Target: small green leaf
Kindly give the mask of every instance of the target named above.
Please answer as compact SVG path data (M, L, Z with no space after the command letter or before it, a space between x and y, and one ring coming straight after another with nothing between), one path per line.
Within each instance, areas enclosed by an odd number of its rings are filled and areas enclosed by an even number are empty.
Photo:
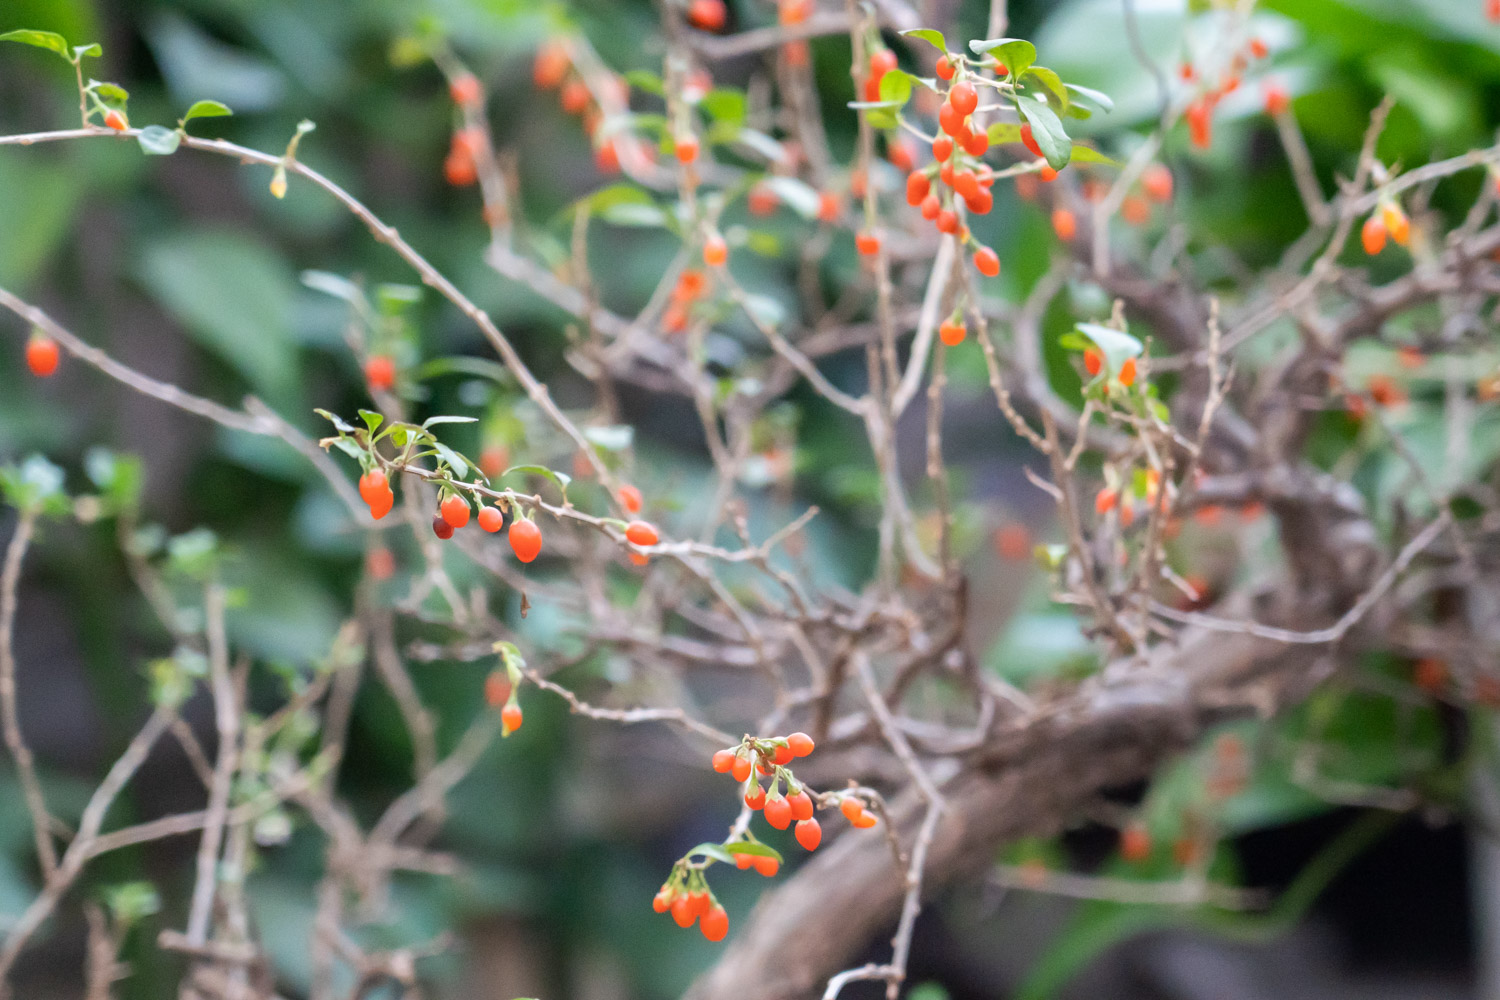
M775 191L780 200L785 203L805 219L817 218L821 202L820 195L804 182L796 178L778 175L765 178L761 183Z
M73 61L79 61L83 56L102 57L102 47L97 43L91 43L91 44L73 47Z
M151 125L141 130L137 136L138 143L143 152L149 155L171 155L178 149L182 136L178 132L159 125Z
M123 108L129 97L128 92L123 88L113 83L90 80L86 88L94 93L106 106L114 108Z
M358 460L363 460L365 456L364 452L352 439L344 437L340 437L332 440L332 446L336 447L342 452L352 458Z
M767 845L757 842L739 842L728 845L727 850L731 855L744 855L775 858L779 864L783 859L781 854Z
M932 45L940 51L947 53L947 48L945 39L941 32L935 29L919 28L898 32L901 36L921 39Z
M718 122L730 124L738 128L745 122L748 111L748 102L745 93L731 89L717 88L708 92L702 99L699 105L708 116Z
M636 69L627 73L625 77L627 83L636 88L645 92L659 97L665 95L665 87L661 78L655 74L645 70Z
M629 448L633 442L634 427L627 424L589 427L584 430L584 436L597 447L609 452L621 452Z
M898 127L896 112L900 107L901 103L884 101L876 102L848 102L847 106L852 109L865 112L867 120L872 127L884 129Z
M334 425L336 429L344 433L354 433L357 429L337 415L325 409L319 408L315 408L314 412L328 420Z
M199 100L191 106L181 120L183 124L197 118L205 118L230 116L234 113L228 106L220 102L212 100Z
M396 316L421 300L422 290L419 286L395 283L382 283L374 289L376 302L382 315L387 316Z
M881 103L886 104L894 103L898 107L903 106L910 98L915 77L901 69L891 69L881 77L879 87Z
M1117 167L1121 166L1120 162L1108 156L1093 148L1080 143L1073 143L1071 147L1071 162L1104 164Z
M508 468L502 473L500 479L513 473L520 473L530 475L537 475L552 481L565 493L568 486L571 482L571 477L565 474L540 465L522 465Z
M1114 110L1114 101L1107 95L1097 90L1070 83L1064 84L1075 100L1080 100L1094 106L1098 110L1106 113Z
M624 202L610 205L598 213L603 220L618 226L648 228L652 227L661 228L667 227L669 219L665 211L653 204L635 203Z
M1056 170L1062 170L1069 161L1072 152L1071 143L1057 115L1045 101L1018 95L1016 102L1018 112L1031 125L1033 137L1051 167Z
M384 416L377 412L364 409L359 409L357 414L361 417L370 433L374 434L384 421Z
M972 51L979 55L990 53L1006 66L1009 73L1013 76L1018 75L1034 64L1037 55L1035 47L1032 43L1023 39L1004 38L989 40L974 40L969 43Z
M1034 66L1026 70L1020 82L1022 86L1029 90L1039 86L1044 89L1049 103L1060 113L1065 112L1070 102L1070 96L1063 82L1056 72L1046 67Z
M71 61L68 44L63 36L52 32L27 29L19 29L0 34L0 41L10 41L50 50Z
M1020 125L1016 123L998 122L988 126L987 133L991 145L996 145L1021 142L1021 136Z
M1078 323L1076 327L1077 331L1087 337L1104 355L1110 377L1117 375L1124 362L1141 354L1143 349L1141 341L1129 334L1102 325L1090 323Z
M433 446L441 458L450 468L454 476L459 479L463 479L467 477L469 467L467 461L458 453L443 443L434 441Z
M309 269L302 272L300 276L302 283L309 288L354 303L363 302L363 293L357 284L341 276L327 272Z
M696 846L685 856L691 858L696 855L707 857L729 864L735 863L733 854L722 845L710 842L706 842Z
M425 429L444 424L449 424L472 423L477 422L477 418L468 416L450 415L441 415L428 418L421 426Z

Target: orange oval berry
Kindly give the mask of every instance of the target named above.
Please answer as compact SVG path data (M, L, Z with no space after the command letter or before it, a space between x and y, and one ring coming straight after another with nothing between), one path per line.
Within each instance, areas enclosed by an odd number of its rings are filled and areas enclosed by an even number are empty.
M1133 385L1137 374L1137 366L1135 358L1128 358L1121 366L1118 378L1121 384L1127 387Z
M513 702L503 708L501 714L503 732L507 734L515 732L523 725L523 712L519 706Z
M1264 88L1264 106L1267 113L1273 116L1279 115L1289 110L1290 98L1285 88L1274 82L1268 82Z
M639 512L643 505L643 497L641 491L633 485L626 484L619 487L618 498L622 507L629 513L634 514Z
M773 877L779 872L780 862L774 857L757 855L754 856L753 865L757 873L765 877Z
M715 904L707 913L702 916L700 923L700 931L709 942L717 942L721 940L727 935L729 924L727 913L721 905Z
M30 372L39 377L49 377L54 374L59 366L60 358L59 346L53 339L38 335L29 339L25 349L26 362Z
M483 95L482 87L479 81L472 73L464 72L450 80L449 89L451 98L457 104L466 106L479 104Z
M1100 490L1096 496L1095 505L1096 513L1103 515L1114 509L1118 501L1118 493L1115 489L1105 488Z
M794 756L799 758L808 756L815 748L814 742L806 733L796 732L787 737L787 744Z
M524 518L518 518L513 523L507 534L509 544L519 560L524 563L530 563L536 559L542 547L542 534L535 522Z
M732 749L722 749L714 754L711 761L713 770L719 773L727 773L733 769L736 756L736 751Z
M762 809L766 802L766 797L764 789L757 782L750 787L746 792L744 796L744 802L751 810L758 810Z
M871 232L865 231L856 235L856 248L861 256L872 257L880 253L881 243L879 236Z
M840 804L840 810L846 819L853 822L865 812L862 802L857 798L850 796L844 798Z
M956 72L956 63L953 57L945 54L937 60L935 71L938 78L947 81L951 80L954 76Z
M970 114L977 108L978 96L973 86L968 83L960 82L952 86L949 92L948 100L959 114L965 116Z
M786 798L779 795L773 798L767 798L764 803L763 814L769 824L779 830L785 830L791 823L793 818L790 804Z
M795 758L789 746L777 745L774 750L772 757L772 763L776 765L784 765L789 763Z
M821 828L815 817L797 823L794 831L794 835L799 845L809 852L816 850L821 841Z
M502 670L494 670L486 678L484 688L485 699L488 705L493 708L498 708L504 705L509 701L512 691L512 686L506 672Z
M1083 359L1085 369L1090 377L1097 376L1103 368L1103 356L1101 352L1095 348L1086 348Z
M470 519L471 511L469 504L465 498L455 494L447 497L440 503L440 511L444 520L456 529L464 527Z
M1064 208L1057 208L1052 214L1052 224L1057 237L1065 242L1070 242L1075 238L1077 231L1077 225L1076 218L1071 210Z
M872 813L864 812L857 818L850 822L852 826L859 829L866 829L877 825L877 819Z
M652 906L655 913L663 913L668 911L671 907L675 898L675 894L670 889L663 887L653 898Z
M914 172L908 176L906 184L906 200L910 206L916 206L920 204L930 191L931 184L929 179L924 173Z
M920 213L924 219L931 221L937 218L941 210L941 204L938 198L935 194L929 194L922 202L920 206Z
M659 541L659 536L654 526L647 522L637 520L629 523L625 530L625 538L632 543L643 547L656 545Z
M941 324L938 331L941 342L948 347L954 347L962 343L966 336L966 327L963 322L950 320Z
M973 255L973 262L977 270L986 277L996 277L1000 270L1000 261L997 254L992 248L982 247Z
M1159 163L1153 163L1144 170L1142 177L1142 186L1148 198L1157 202L1165 202L1171 199L1173 192L1173 176L1167 167Z
M1363 248L1367 254L1372 256L1377 255L1384 249L1387 237L1387 229L1385 224L1379 216L1372 214L1364 223L1361 230L1361 240Z
M706 31L719 31L725 26L727 19L727 10L723 0L691 0L687 12L687 18L694 26Z
M488 533L495 533L501 530L504 525L504 514L498 507L486 505L480 508L477 519L481 529Z
M747 781L752 773L753 767L751 761L744 757L737 756L732 763L731 770L732 775L736 781L742 783Z
M376 391L388 391L394 387L396 376L396 368L394 360L389 355L377 354L369 357L364 366L364 372L368 388L372 393Z
M1035 140L1032 128L1029 122L1022 122L1020 130L1020 137L1023 144L1034 156L1043 157L1044 153L1039 145Z
M128 127L128 122L123 113L116 109L112 109L107 112L103 123L110 129L118 131L125 131Z
M952 138L944 135L940 135L932 142L932 151L935 159L939 161L945 161L952 155L954 148L954 142Z
M549 41L538 50L533 66L533 82L538 89L548 90L557 88L564 80L570 67L570 58L565 45L557 41Z
M696 138L689 136L679 138L674 141L674 154L681 164L690 164L696 160L699 150L699 144Z
M806 791L800 790L787 797L791 806L793 819L799 821L812 818L814 811L814 806L811 798Z
M724 265L727 261L728 249L726 244L722 237L717 234L711 234L705 241L703 249L703 260L707 266L716 267Z
M696 908L690 894L684 894L678 896L671 906L671 914L674 921L681 928L685 929L693 925L697 918Z

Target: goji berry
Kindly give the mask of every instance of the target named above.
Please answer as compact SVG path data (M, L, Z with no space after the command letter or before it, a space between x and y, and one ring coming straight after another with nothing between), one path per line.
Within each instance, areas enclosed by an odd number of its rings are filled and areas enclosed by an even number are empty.
M524 563L529 563L536 559L542 547L542 533L534 521L518 517L513 523L507 534L509 544L519 560Z
M736 781L742 783L747 781L752 773L753 767L752 763L747 757L736 756L732 764L731 771L732 775Z
M820 192L819 200L818 219L825 223L832 223L837 221L842 211L842 200L836 192L828 191Z
M1037 157L1043 157L1044 153L1035 138L1031 124L1028 122L1022 122L1020 129L1020 139L1027 150Z
M715 904L700 920L700 931L709 942L717 942L721 940L727 935L729 924L727 913L721 905Z
M1268 54L1268 48L1265 42L1259 37L1252 37L1249 41L1247 48L1250 54L1256 59L1264 59Z
M986 215L992 210L994 203L993 196L990 191L981 188L975 195L965 198L965 202L971 212L976 215Z
M1102 488L1096 496L1095 505L1096 513L1103 515L1114 509L1117 504L1119 495L1116 490L1109 488Z
M533 82L539 89L548 90L557 88L564 80L570 67L570 59L565 45L557 41L549 41L539 48L533 66Z
M978 96L973 86L965 81L952 85L947 98L960 115L967 116L977 108Z
M954 76L956 72L956 63L952 56L946 54L937 60L935 71L938 78L947 81L951 80Z
M369 357L364 366L364 372L368 388L372 393L376 391L388 391L394 387L396 376L396 368L394 359L387 355L377 354Z
M727 773L734 767L736 756L736 751L729 749L722 749L714 754L711 761L714 772Z
M685 165L693 163L696 159L699 151L699 142L694 136L678 137L674 142L674 154L680 163Z
M799 821L812 818L814 811L814 807L811 797L803 790L799 789L797 792L788 796L788 801L791 807L793 819Z
M764 877L772 877L776 875L779 870L780 862L774 857L762 855L754 855L753 865L756 871Z
M471 511L468 501L463 497L456 494L452 494L443 499L440 505L440 511L444 520L456 529L464 527L470 519Z
M1134 226L1144 225L1150 218L1150 208L1147 200L1135 195L1127 195L1121 202L1121 214L1127 223Z
M503 732L507 735L516 731L523 725L523 712L519 706L512 701L502 709L501 716Z
M656 545L659 541L659 536L654 526L647 522L637 520L629 523L624 532L626 539L632 543L644 547Z
M449 83L450 96L456 104L467 106L479 104L482 98L482 88L478 79L471 73L464 72L453 78Z
M54 340L40 335L34 335L29 339L25 349L26 362L30 372L39 377L48 377L54 374L59 366L60 358L59 346Z
M1104 359L1102 354L1098 349L1090 347L1085 350L1083 357L1085 369L1089 376L1097 376L1103 368Z
M787 744L794 756L799 758L808 756L815 748L814 742L806 733L796 732L787 737Z
M913 172L908 176L906 184L906 198L909 205L914 206L919 205L929 192L931 186L929 178L921 172Z
M110 129L118 131L125 131L128 127L128 121L123 113L116 109L112 109L107 112L103 123Z
M996 277L1000 270L1000 261L997 254L992 248L982 247L973 255L973 262L977 270L986 277Z
M752 215L763 217L773 214L781 202L774 189L767 185L757 184L749 192L747 196L747 207Z
M489 533L499 532L504 526L504 513L496 506L485 505L480 507L477 519L482 530Z
M1157 202L1165 202L1171 199L1173 192L1173 177L1169 169L1160 163L1153 163L1144 170L1142 177L1142 186L1148 198Z
M439 515L434 515L432 523L434 534L440 539L446 540L452 537L454 530L452 526Z
M717 234L712 234L705 239L703 250L703 259L706 265L713 267L723 266L727 260L728 250L727 245L721 236Z
M1274 82L1268 82L1264 88L1264 106L1267 113L1273 116L1279 115L1289 110L1290 98L1285 88Z
M751 785L744 795L744 802L751 810L759 810L766 804L766 797L764 789L757 782Z
M634 514L639 512L643 505L643 497L641 491L633 485L625 484L618 489L618 498L622 507L629 513Z
M770 825L779 830L785 830L791 823L793 818L790 804L785 797L779 795L765 799L763 809L763 815Z
M943 209L938 214L934 222L937 229L942 233L953 234L958 231L959 223L956 213L949 209Z
M909 142L905 138L899 137L887 142L887 158L895 168L905 173L911 171L915 165L915 155Z
M776 765L784 765L789 763L795 758L789 746L781 745L777 745L774 750L772 756L772 763Z
M1058 238L1066 242L1070 242L1075 238L1077 231L1076 218L1071 210L1064 208L1058 208L1052 212L1052 225Z
M794 830L794 835L799 845L809 852L816 850L821 841L821 828L816 818L811 818L797 823Z
M939 109L938 118L940 129L949 136L957 136L964 128L964 116L950 103L945 102Z
M877 822L876 816L866 811L850 823L854 828L865 829L875 826Z
M395 558L388 548L380 546L370 550L366 558L366 569L375 580L385 580L393 576L396 568Z
M938 198L935 194L929 194L922 202L919 210L924 219L931 221L937 218L941 210L941 204Z
M500 670L496 670L487 675L484 688L485 699L488 705L493 708L503 707L509 700L512 692L512 687L507 672Z
M1406 246L1409 240L1410 226L1409 219L1399 205L1394 202L1385 202L1381 207L1381 218L1391 239L1401 246Z
M1118 378L1121 384L1127 387L1131 386L1136 379L1137 371L1137 366L1135 358L1128 358L1121 366Z
M653 909L656 913L662 913L666 912L671 908L676 897L675 893L668 888L664 887L653 897L652 905Z
M840 810L846 819L852 822L864 813L864 808L862 802L857 798L850 796L844 798L840 804Z
M1361 230L1361 240L1363 248L1367 254L1373 256L1379 254L1385 246L1387 237L1387 229L1385 224L1379 216L1372 214L1364 223Z
M859 233L856 237L856 248L861 255L868 257L876 256L880 252L881 242L879 236L871 232L866 231Z
M673 919L679 927L685 929L693 925L697 919L696 909L689 893L678 896L671 905L671 914Z
M944 135L940 135L932 142L932 151L935 159L939 161L945 161L952 155L954 147L954 142L951 137Z

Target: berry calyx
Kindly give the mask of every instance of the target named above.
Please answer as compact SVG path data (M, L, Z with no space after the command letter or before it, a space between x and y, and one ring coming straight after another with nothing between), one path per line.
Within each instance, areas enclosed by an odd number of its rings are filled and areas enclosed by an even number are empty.
M1361 242L1366 253L1371 256L1378 255L1385 247L1387 236L1387 229L1385 224L1379 216L1372 214L1364 223L1361 230Z
M700 931L706 939L712 942L717 942L723 939L727 934L729 924L727 914L723 907L715 903L710 910L700 919Z
M519 705L512 701L502 709L501 715L503 735L509 735L521 728L523 721L523 712Z
M542 546L542 534L535 522L524 518L518 518L513 523L507 534L509 544L519 560L524 563L529 563L535 560L539 554Z
M966 326L961 320L949 320L942 323L939 327L938 332L941 342L948 347L954 347L962 343L966 336Z
M705 264L711 267L717 267L722 266L727 262L728 248L723 238L717 234L712 234L704 241L703 258Z
M450 95L454 103L465 106L474 106L480 103L483 93L479 80L471 73L465 72L453 78L449 86Z
M128 122L124 114L120 111L116 109L112 109L107 112L104 121L105 126L113 130L120 131L125 131L128 127Z
M452 537L454 529L440 514L433 517L432 525L434 533L439 539L446 540Z
M801 732L796 732L787 737L787 745L795 757L801 758L810 755L815 748L814 740L806 734Z
M867 257L873 257L879 253L881 245L879 236L871 232L865 231L856 235L856 248L860 255Z
M453 494L442 500L440 504L440 512L444 520L455 529L464 527L469 522L471 510L467 500L457 494Z
M481 529L488 533L495 533L500 531L504 525L504 514L498 507L485 505L480 508L477 519Z
M821 841L821 828L817 819L811 818L797 823L794 830L794 835L799 845L809 852L816 850Z
M25 349L26 362L30 372L39 377L49 377L55 373L59 365L60 359L59 345L53 340L38 333L29 339Z
M369 392L388 391L394 387L396 376L395 360L388 355L378 354L369 357L364 366L364 372Z
M793 817L790 804L785 797L778 796L766 798L764 803L763 814L770 825L779 830L784 830L791 824Z
M986 277L996 277L1000 270L1000 261L997 254L992 248L982 247L973 255L973 261L977 270Z
M647 522L637 520L629 523L625 530L625 538L632 543L644 547L657 545L659 541L659 536L654 526Z

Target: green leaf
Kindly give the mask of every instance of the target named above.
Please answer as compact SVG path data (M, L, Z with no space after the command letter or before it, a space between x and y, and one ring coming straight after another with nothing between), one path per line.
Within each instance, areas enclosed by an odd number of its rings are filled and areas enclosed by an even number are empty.
M73 61L79 61L83 56L102 57L102 48L97 42L85 45L77 46L73 46Z
M989 40L974 40L969 43L972 51L977 55L992 54L1007 67L1008 73L1015 77L1034 64L1037 55L1035 47L1032 43L1023 39L1004 38Z
M921 39L932 45L940 51L947 53L947 48L945 38L939 30L925 28L918 28L898 32L901 36Z
M181 141L182 136L178 132L159 125L151 125L141 130L137 137L138 144L145 154L165 156L175 153Z
M336 429L343 433L352 434L356 432L356 428L336 414L323 408L315 408L314 412L323 417L332 423Z
M785 159L785 150L780 142L763 132L756 129L738 128L733 137L733 142L746 148L768 161L779 162Z
M607 426L594 426L584 429L584 436L597 447L609 452L621 452L629 448L633 442L634 428L627 424Z
M900 69L891 69L881 77L879 88L881 103L886 104L894 103L897 107L902 106L909 100L916 77Z
M10 41L50 50L72 62L69 47L64 37L56 33L29 29L19 29L0 34L0 41Z
M107 107L116 108L123 108L128 100L128 92L123 88L113 83L97 81L91 79L86 88L93 92Z
M1124 362L1141 354L1143 349L1141 341L1129 334L1102 325L1090 323L1077 323L1076 330L1088 338L1098 348L1105 358L1110 377L1117 375Z
M666 93L664 83L659 76L649 71L636 69L629 72L625 75L625 81L632 86L647 93L660 97Z
M602 219L614 225L625 227L638 227L643 228L652 227L663 228L668 227L669 217L665 211L653 204L624 202L611 205L598 213Z
M230 116L234 113L228 106L220 102L212 100L200 100L191 105L181 120L182 124L197 118L205 118Z
M1056 170L1064 169L1071 155L1071 143L1057 115L1045 101L1018 95L1016 103L1019 113L1031 125L1033 136L1048 162Z
M455 478L463 479L467 477L469 467L467 462L460 454L441 442L434 441L433 446L441 458L450 468Z
M1079 100L1092 105L1098 110L1107 113L1114 109L1114 101L1107 95L1097 90L1070 83L1064 85L1075 101Z
M882 101L876 102L855 101L848 102L847 106L852 109L865 112L867 120L872 127L884 129L897 127L898 123L895 112L901 107L901 103Z
M390 317L399 315L412 305L421 301L422 290L419 286L396 283L382 283L374 289L376 302L382 315Z
M571 477L565 474L541 465L522 465L511 467L505 470L499 478L503 478L513 473L520 473L530 475L538 475L555 483L564 494L571 481Z
M454 415L441 415L428 418L421 426L425 429L444 424L475 423L478 418L466 416Z
M779 864L783 859L781 854L769 846L758 842L737 842L727 846L728 853L732 855L744 855L775 858Z
M370 434L374 434L384 421L384 416L377 412L364 409L358 409L358 414L364 422Z
M812 219L817 217L820 207L820 195L804 182L796 178L778 175L765 178L760 183L772 189L782 201L804 218Z
M41 455L34 454L26 458L19 467L7 466L0 470L0 492L7 501L19 509L26 510L56 512L65 498L63 494L64 476L63 470Z
M1016 123L996 122L988 127L987 134L991 144L995 145L1021 142L1021 136L1020 125Z
M1071 162L1104 164L1116 167L1121 166L1120 162L1108 156L1093 148L1080 143L1073 143L1071 147Z
M1070 96L1063 82L1056 72L1045 67L1033 66L1023 74L1020 83L1027 91L1039 86L1045 90L1048 102L1060 113L1065 112L1070 102Z
M717 88L708 92L702 99L699 105L708 116L718 122L730 124L737 128L743 125L747 117L748 103L746 95L740 91L723 88Z
M309 269L302 272L300 276L301 282L308 288L342 299L351 303L362 303L364 299L363 293L358 285L342 276L322 271Z
M706 842L696 846L687 853L686 857L691 858L696 855L707 857L729 864L735 863L733 854L721 844Z

